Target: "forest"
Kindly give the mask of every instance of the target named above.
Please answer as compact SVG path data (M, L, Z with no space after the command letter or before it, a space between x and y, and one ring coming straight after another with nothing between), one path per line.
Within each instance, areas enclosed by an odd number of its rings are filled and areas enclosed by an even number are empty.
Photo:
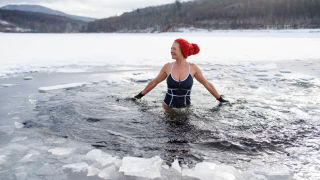
M97 20L89 23L85 32L165 32L176 31L180 28L185 28L192 27L212 30L215 29L279 29L316 28L320 28L320 0L196 0L183 3L177 0L175 3L159 6L150 7L138 9L121 15Z
M79 20L74 20L63 16L44 14L46 13L40 13L20 11L12 10L6 10L0 9L0 20L7 22L10 24L4 23L0 23L0 32L19 32L19 29L23 29L28 30L25 32L48 33L46 32L61 33L76 32L85 31L87 23Z
M37 32L42 33L51 32L58 33L81 32L176 32L183 28L197 28L210 30L221 29L287 29L310 28L320 28L320 0L198 0L183 2L176 0L174 3L137 9L130 12L123 13L122 15L96 20L88 23L80 20L71 19L65 16L53 15L42 13L0 9L0 32Z

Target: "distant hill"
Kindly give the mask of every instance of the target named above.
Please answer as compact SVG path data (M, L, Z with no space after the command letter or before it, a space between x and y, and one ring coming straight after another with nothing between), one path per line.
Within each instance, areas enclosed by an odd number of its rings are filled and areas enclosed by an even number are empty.
M9 10L14 10L31 12L35 12L48 14L55 15L63 16L67 17L71 19L84 21L87 22L93 21L96 19L94 18L84 17L80 16L70 15L63 12L51 9L43 6L35 5L7 5L0 8L0 9Z
M53 15L46 14L42 13L31 12L12 10L6 10L0 9L0 32L32 32L43 33L52 32L56 33L71 32L79 32L84 30L87 24L86 22L78 20L71 19L63 16Z
M308 28L320 28L320 0L195 0L182 3L178 1L172 4L143 8L117 16L98 20L89 23L86 30L88 32L160 32L177 31L181 28L191 28L189 27L208 29L261 29Z

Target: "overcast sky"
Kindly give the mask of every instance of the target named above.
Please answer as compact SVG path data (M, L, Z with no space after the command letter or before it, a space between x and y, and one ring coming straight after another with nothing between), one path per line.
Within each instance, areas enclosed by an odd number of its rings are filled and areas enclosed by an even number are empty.
M10 4L33 4L45 6L49 8L61 11L69 14L99 18L103 18L112 16L116 15L120 15L124 12L132 11L132 10L149 6L166 4L175 2L175 0L0 0L0 7ZM179 0L182 2L187 0Z

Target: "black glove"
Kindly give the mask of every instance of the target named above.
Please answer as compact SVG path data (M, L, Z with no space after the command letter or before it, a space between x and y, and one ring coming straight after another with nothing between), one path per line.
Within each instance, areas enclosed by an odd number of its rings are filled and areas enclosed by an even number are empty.
M221 103L229 102L229 101L224 99L223 96L224 95L220 95L220 96L217 100Z
M144 96L141 91L138 95L134 96L133 100L134 99L135 100L140 99Z

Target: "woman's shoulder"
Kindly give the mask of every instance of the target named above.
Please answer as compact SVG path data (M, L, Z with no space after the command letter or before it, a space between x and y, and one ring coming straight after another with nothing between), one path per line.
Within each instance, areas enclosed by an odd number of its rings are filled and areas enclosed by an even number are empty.
M190 67L194 69L200 69L198 67L195 63L191 63L190 61Z
M173 63L174 62L166 62L168 63L164 64L163 68L167 68L165 69L170 68L171 68L171 67Z
M201 72L200 68L194 63L191 63L190 61L190 71L195 74L198 72Z
M169 72L170 72L171 66L172 66L172 62L168 62L164 64L162 68L162 71Z

